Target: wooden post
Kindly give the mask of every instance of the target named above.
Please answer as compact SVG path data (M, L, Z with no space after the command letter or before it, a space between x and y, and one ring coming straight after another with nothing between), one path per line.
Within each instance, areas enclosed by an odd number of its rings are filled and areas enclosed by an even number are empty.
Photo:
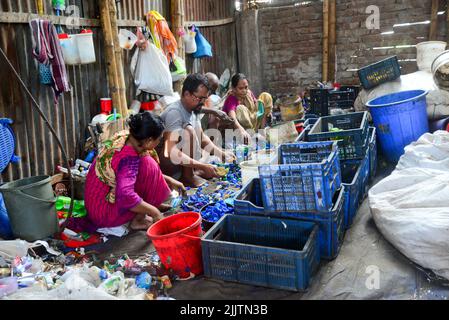
M438 14L439 0L432 0L431 15L431 21L429 39L430 41L437 40L438 22Z
M112 37L113 41L114 49L114 55L116 63L118 84L118 91L120 99L120 110L117 110L124 118L127 114L128 107L126 93L126 86L124 76L123 56L122 49L120 45L118 33L117 18L117 11L116 4L115 0L108 0L109 11L110 17Z
M446 16L447 20L446 22L447 36L447 41L449 44L449 0L447 0L447 7Z
M323 55L322 76L322 81L327 83L328 79L329 56L329 4L329 0L324 0L323 3Z
M171 10L172 30L174 35L177 42L178 56L185 61L185 49L183 43L183 39L178 35L178 31L180 28L184 28L185 21L184 8L185 8L184 4L184 0L171 0ZM182 86L182 81L178 81L174 83L174 90L181 94Z
M330 0L329 21L329 77L329 81L335 82L336 80L336 24L336 0Z
M120 96L118 90L118 81L116 61L114 51L114 43L112 34L110 16L109 11L108 0L100 0L100 7L101 23L104 35L105 56L107 69L107 73L110 93L113 103L114 107L121 112L121 101Z

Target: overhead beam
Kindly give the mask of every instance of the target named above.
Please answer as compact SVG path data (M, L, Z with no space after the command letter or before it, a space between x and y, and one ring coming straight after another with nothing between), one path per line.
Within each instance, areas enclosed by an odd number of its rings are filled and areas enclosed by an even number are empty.
M190 26L194 25L198 27L210 27L221 26L233 23L236 20L233 18L228 18L224 19L215 20L207 21L185 21L184 24L186 26Z
M101 25L100 19L78 18L68 16L44 15L26 13L12 12L0 12L0 23L5 23L28 24L32 20L37 18L47 20L51 22L56 25L68 26L77 27L100 27ZM122 27L134 27L145 26L145 21L131 20L117 20L117 26Z

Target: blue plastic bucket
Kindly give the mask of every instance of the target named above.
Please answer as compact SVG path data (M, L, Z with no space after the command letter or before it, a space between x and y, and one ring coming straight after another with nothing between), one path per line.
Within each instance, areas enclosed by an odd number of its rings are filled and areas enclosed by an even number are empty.
M405 147L413 142L418 140L423 134L429 132L429 126L427 116L427 107L426 96L429 91L419 90L414 90L410 91L404 91L379 97L368 102L367 106L370 110L377 132L382 150L388 161L397 163L404 152Z

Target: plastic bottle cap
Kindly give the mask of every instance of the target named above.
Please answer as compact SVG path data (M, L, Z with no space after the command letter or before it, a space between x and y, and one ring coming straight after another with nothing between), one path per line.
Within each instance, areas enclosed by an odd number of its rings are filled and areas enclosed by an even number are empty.
M65 39L69 39L69 35L66 33L61 33L63 34L58 34L58 37L60 40Z
M83 29L81 32L81 34L92 33L94 32L90 29Z

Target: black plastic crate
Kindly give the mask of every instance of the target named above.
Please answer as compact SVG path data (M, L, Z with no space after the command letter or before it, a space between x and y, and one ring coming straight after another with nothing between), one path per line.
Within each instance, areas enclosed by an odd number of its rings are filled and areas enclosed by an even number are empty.
M395 80L401 76L401 69L396 55L373 64L367 66L360 69L358 73L362 86L366 89L371 89L377 86L386 82Z
M321 117L309 132L307 137L308 141L314 142L323 141L338 141L340 160L356 160L364 158L369 144L368 112L358 112L335 116Z
M321 116L329 116L329 109L350 109L354 107L354 103L357 97L360 89L356 86L346 86L339 89L341 90L325 89L310 89L310 104L309 113Z

